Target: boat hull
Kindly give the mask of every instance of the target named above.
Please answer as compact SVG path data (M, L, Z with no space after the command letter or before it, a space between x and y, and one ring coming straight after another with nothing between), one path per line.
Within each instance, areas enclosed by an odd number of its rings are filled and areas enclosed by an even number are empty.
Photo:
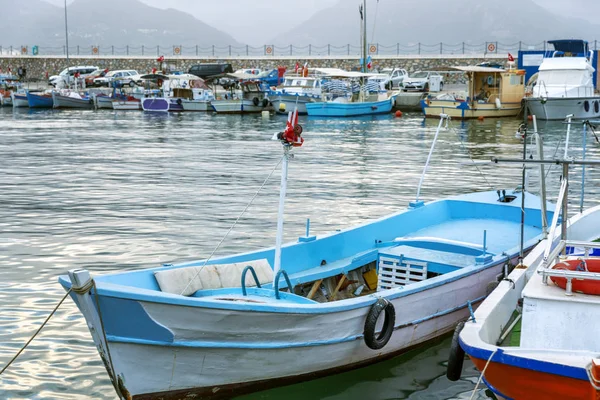
M587 380L573 378L556 373L541 372L526 368L522 368L495 362L490 362L485 373L485 383L496 395L508 399L571 400L596 399L596 392ZM474 357L469 357L480 372L485 368L488 361ZM580 368L581 373L585 375L585 368ZM558 373L559 369L555 364L554 368Z
M28 91L27 96L28 104L30 108L53 108L53 100L51 95L42 95L34 94Z
M385 114L391 112L394 102L394 96L389 99L375 102L340 103L332 102L318 102L305 104L309 116L324 117L347 117L371 115Z
M141 102L139 101L121 100L113 100L112 103L112 108L115 110L142 110Z
M78 109L92 109L94 105L92 99L79 99L61 95L57 93L53 92L52 97L53 95L53 107L59 109L67 109L71 108Z
M96 96L95 99L95 105L97 109L113 109L113 105L112 98L108 96Z
M12 107L12 99L10 95L0 95L0 106L5 107Z
M503 103L500 108L493 104L488 103L478 104L474 107L470 106L468 102L462 102L447 100L421 100L421 107L423 112L426 117L439 118L440 114L446 114L455 119L499 118L502 117L517 117L522 108L521 103Z
M211 394L217 398L223 394L222 389L243 387L251 391L263 384L267 377L271 387L290 379L303 380L337 371L380 361L381 357L392 356L452 331L457 321L469 316L468 301L476 304L486 296L486 287L476 283L494 281L502 269L502 263L430 290L390 300L396 309L396 328L389 343L382 350L374 351L365 345L363 337L364 322L371 306L330 314L306 314L284 315L273 313L244 312L228 310L206 309L200 314L197 309L140 302L118 301L102 297L100 303L102 308L130 309L135 307L145 311L139 320L148 319L172 332L177 336L185 335L186 343L163 343L132 340L109 335L108 340L116 373L127 377L127 391L136 399L158 399L172 392ZM240 342L240 330L256 330L248 342ZM335 332L342 336L334 339L322 340ZM108 326L121 323L106 317ZM281 333L275 326L289 328ZM257 360L261 360L261 368L256 368Z
M260 103L258 106L254 105L252 100L216 100L211 102L213 108L215 112L220 113L237 114L256 113L260 113L263 111L268 111L269 107L263 107Z
M401 92L396 95L395 107L401 110L408 111L421 111L421 102L427 95L427 93L417 92Z
M184 111L182 104L180 100L156 97L158 98L144 98L141 102L141 106L144 111L149 112L179 112Z
M546 99L534 98L529 98L527 102L529 110L532 115L536 115L536 119L547 120L564 120L567 115L573 115L573 119L588 119L600 117L600 97L585 97L581 98L550 98Z
M184 111L190 111L201 112L212 111L213 109L210 101L202 100L192 100L182 99L182 106Z
M287 113L294 110L297 107L299 114L303 115L307 114L306 104L315 102L319 100L317 96L287 95L277 95L272 99L273 107L277 113Z
M13 93L11 95L12 102L12 106L15 108L29 107L29 102L28 104L27 96L23 94L19 94Z

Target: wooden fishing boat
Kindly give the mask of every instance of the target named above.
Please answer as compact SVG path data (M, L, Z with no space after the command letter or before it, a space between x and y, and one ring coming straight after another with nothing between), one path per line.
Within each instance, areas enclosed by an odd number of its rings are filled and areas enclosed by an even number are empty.
M467 119L493 117L515 117L522 111L522 100L525 94L525 71L512 68L507 69L479 66L454 67L454 69L465 72L468 80L467 98L459 98L445 93L438 98L428 97L421 101L422 110L426 117L438 118L440 114L448 114L451 118L462 119Z
M25 90L18 90L17 92L13 91L11 92L11 96L12 104L13 108L30 107L29 106L27 98L27 94Z
M31 108L53 108L53 99L51 93L34 93L28 91L26 97L27 95L28 106Z
M53 107L57 109L62 109L60 108L68 109L72 108L79 109L92 109L94 106L94 102L91 97L79 94L79 93L67 90L62 92L52 91Z
M307 224L306 234L294 242L282 245L284 205L290 152L302 143L297 117L289 117L286 130L276 136L284 145L276 247L198 261L92 277L86 269L73 270L58 279L82 312L117 393L121 399L218 398L313 378L376 362L403 352L446 333L487 295L486 287L502 278L503 265L518 256L521 208L525 210L524 235L525 249L531 248L540 241L542 212L539 198L529 194L522 205L520 192L484 192L461 195L425 203L417 199L409 208L358 226L319 236L311 235ZM380 315L385 321L382 326L377 324Z
M120 99L122 98L112 100L112 106L114 110L142 110L141 101L131 96L125 99Z
M215 112L220 113L237 114L256 113L260 113L271 109L271 103L267 93L263 88L259 82L249 81L243 81L239 83L240 91L232 91L226 94L225 98L216 99L210 102ZM229 76L235 76L235 74L229 74Z

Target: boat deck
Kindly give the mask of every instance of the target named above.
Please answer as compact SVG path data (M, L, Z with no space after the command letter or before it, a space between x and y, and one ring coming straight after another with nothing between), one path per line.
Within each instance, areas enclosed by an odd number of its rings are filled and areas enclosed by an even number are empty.
M458 240L483 245L483 234L486 230L487 243L488 251L496 254L508 249L518 246L520 241L520 222L487 218L479 218L477 219L451 219L439 224L430 226L413 233L408 237L419 236L424 236L441 238L451 240ZM541 228L525 224L525 243L539 235L540 229Z

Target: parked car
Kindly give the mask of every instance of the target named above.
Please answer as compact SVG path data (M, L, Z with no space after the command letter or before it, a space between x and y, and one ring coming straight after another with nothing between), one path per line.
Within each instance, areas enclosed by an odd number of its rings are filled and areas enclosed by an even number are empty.
M444 85L443 80L443 76L436 72L426 71L418 71L412 76L405 78L403 84L403 91L429 91L429 81L431 76L436 76L440 77L440 90L442 90Z
M380 73L388 75L388 80L384 82L385 88L390 89L400 88L403 84L404 80L409 76L407 71L405 69L397 68L386 68L380 71L382 72Z
M57 75L50 76L48 80L49 85L58 86L69 83L74 75L78 73L81 78L85 78L99 69L97 66L75 66L66 68Z
M99 69L90 74L86 77L85 76L85 81L86 87L89 87L94 86L94 79L102 77L104 77L109 70L105 69L101 70Z
M118 86L123 86L128 85L132 87L136 85L139 80L139 73L134 70L116 70L108 72L105 76L94 79L94 85L99 86L111 86L112 83L116 81L118 82Z
M208 63L204 64L199 64L191 66L187 73L195 75L205 80L213 77L228 73L232 73L233 71L232 65L227 63Z

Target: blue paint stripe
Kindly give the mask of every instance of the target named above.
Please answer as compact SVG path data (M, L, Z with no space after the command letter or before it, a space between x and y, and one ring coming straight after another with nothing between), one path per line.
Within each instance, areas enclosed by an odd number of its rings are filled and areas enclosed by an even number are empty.
M510 354L506 354L502 348L498 348L491 361L497 363L549 374L567 377L587 381L588 377L585 368L581 368L560 364L543 361L524 357L517 356ZM467 345L459 335L459 341L461 346L469 356L484 360L488 360L492 353L492 351Z
M167 347L192 348L209 348L254 349L282 349L289 348L312 347L336 344L354 341L363 337L363 335L357 335L344 338L320 341L291 343L279 342L257 342L253 343L245 342L222 342L200 341L183 341L167 342L133 338L116 336L112 335L107 335L108 342L125 343L130 343L134 344Z
M513 399L507 396L502 393L488 382L485 378L484 376L482 379L482 380L485 384L495 395L500 397L505 400L513 400Z

